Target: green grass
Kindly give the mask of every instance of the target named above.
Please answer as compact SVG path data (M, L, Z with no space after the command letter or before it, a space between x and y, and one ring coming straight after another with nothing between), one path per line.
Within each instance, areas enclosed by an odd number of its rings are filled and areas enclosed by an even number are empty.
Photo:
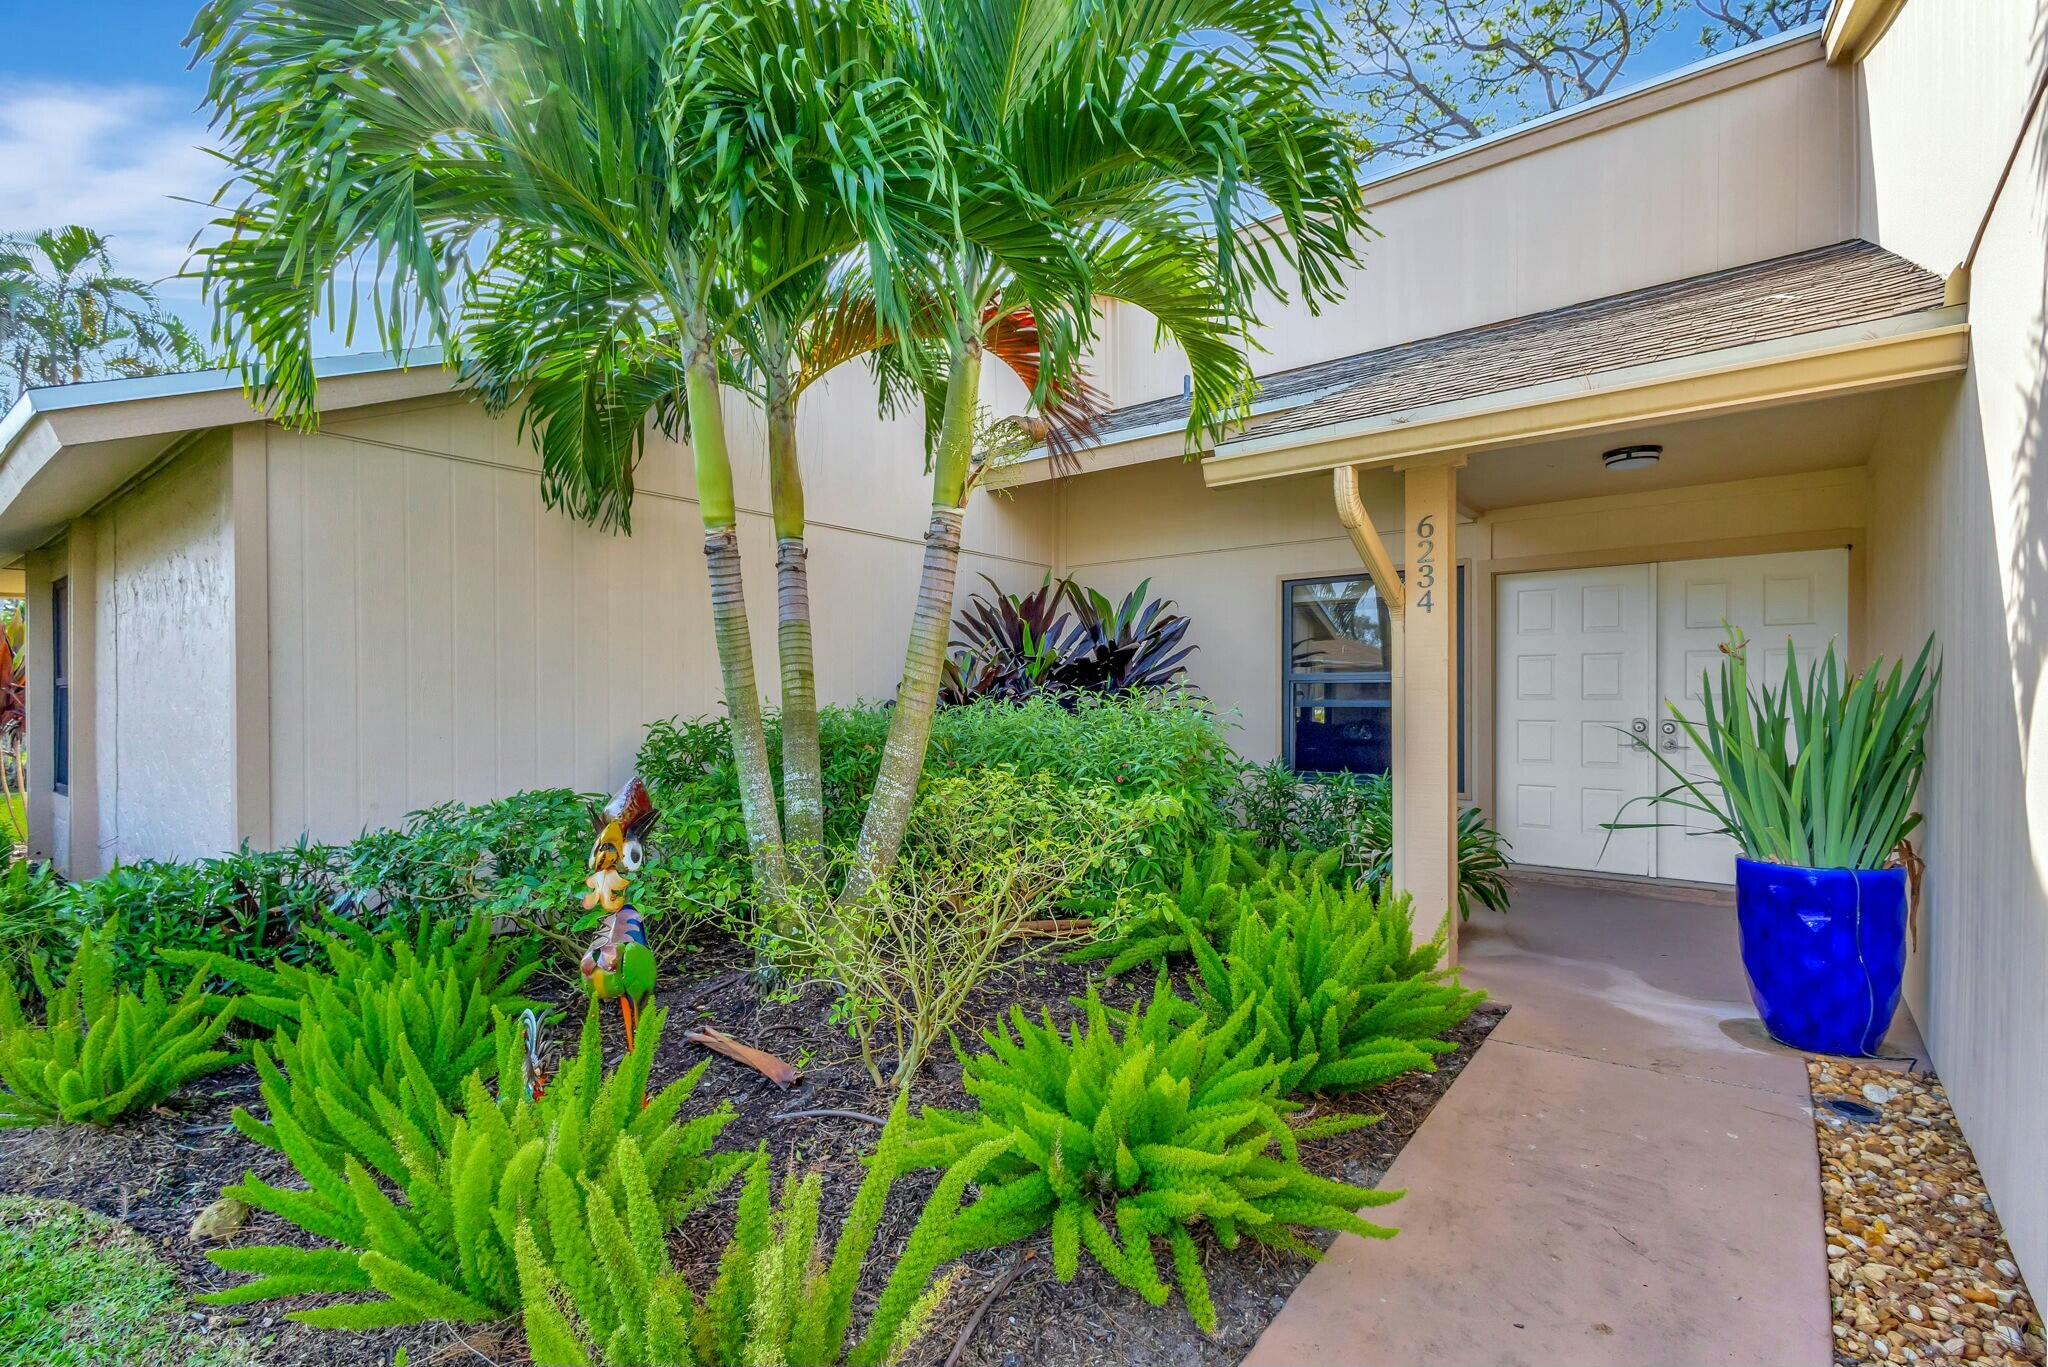
M7 797L0 797L0 838L11 844L26 843L27 830L24 812L24 798L18 794Z
M87 1364L159 1364L163 1367L248 1367L256 1361L252 1349L238 1340L211 1339L195 1331L183 1317L185 1305L171 1268L126 1226L66 1202L0 1196L0 1367L35 1364L51 1367L83 1367Z

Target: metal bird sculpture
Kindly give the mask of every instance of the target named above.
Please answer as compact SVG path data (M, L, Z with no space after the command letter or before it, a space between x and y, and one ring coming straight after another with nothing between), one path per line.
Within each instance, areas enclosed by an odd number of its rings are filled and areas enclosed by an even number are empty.
M631 875L642 867L645 857L642 838L657 814L644 784L635 776L597 816L598 833L591 852L583 909L604 913L598 933L580 961L585 988L598 1000L619 1000L628 1052L632 1049L638 1023L653 994L657 969L640 912L625 901Z
M543 1098L549 1078L544 1052L543 1023L539 1014L530 1008L521 1013L520 1019L523 1042L522 1081L526 1097L529 1102L538 1102Z

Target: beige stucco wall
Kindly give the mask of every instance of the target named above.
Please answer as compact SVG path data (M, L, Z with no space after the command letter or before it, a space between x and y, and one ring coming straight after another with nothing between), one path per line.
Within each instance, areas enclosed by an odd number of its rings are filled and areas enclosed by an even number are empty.
M214 853L235 843L232 712L226 705L234 655L229 464L224 433L195 441L141 481L76 523L59 543L30 557L26 569L31 628L31 825L38 847L71 876L90 876L117 862ZM72 751L68 794L53 793L49 744L51 632L46 611L53 580L69 579Z
M1804 39L1728 60L1699 75L1376 182L1367 192L1379 237L1371 242L1343 300L1314 317L1299 302L1267 307L1259 370L1277 370L1535 312L1843 240L1858 235L1855 85L1846 73L1822 65L1819 39ZM1154 350L1155 326L1143 313L1120 308L1107 319L1094 371L1118 404L1180 393L1186 362L1176 349Z
M342 838L446 799L476 801L539 785L610 789L623 779L649 720L721 710L698 513L686 448L657 438L640 468L632 536L604 534L543 508L535 460L511 419L493 419L467 400L450 398L333 422L314 435L259 428L267 455L269 838ZM877 422L871 382L852 368L806 398L800 436L810 512L811 578L820 697L828 703L890 696L900 672L930 498L914 421ZM727 408L742 510L740 535L762 691L775 697L774 558L759 412L735 398ZM1033 505L975 497L968 522L963 581L988 572L1011 588L1039 580L1051 563L1051 522Z
M2048 189L2048 134L2037 115L1987 226L1970 283L1971 367L1961 381L1897 399L1874 458L1871 585L1874 648L1891 655L1916 649L1930 630L1938 633L1946 670L1922 799L1928 878L1908 994L1995 1199L2021 1266L2034 1286L2048 1285L2048 1063L2048 691L2042 688L2048 633ZM1946 273L1966 255L2018 130L2029 89L2048 59L2048 15L2022 0L1910 0L1862 67L1857 88L1865 122L1865 235Z

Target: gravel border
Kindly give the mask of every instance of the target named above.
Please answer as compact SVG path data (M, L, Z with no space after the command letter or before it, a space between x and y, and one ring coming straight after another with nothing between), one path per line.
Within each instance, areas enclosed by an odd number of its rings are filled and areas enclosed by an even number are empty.
M1836 1362L1976 1363L2038 1367L2048 1360L2040 1314L2021 1277L1974 1159L1939 1079L1823 1059L1807 1060L1819 1148ZM1878 1110L1875 1120L1850 1119L1828 1106L1831 1099Z

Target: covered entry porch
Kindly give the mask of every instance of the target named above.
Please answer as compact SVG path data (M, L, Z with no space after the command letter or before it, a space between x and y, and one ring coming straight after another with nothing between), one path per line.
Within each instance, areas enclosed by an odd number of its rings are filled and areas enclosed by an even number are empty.
M1967 315L1957 289L1868 243L1850 243L1325 364L1321 379L1269 378L1304 399L1258 417L1203 461L1202 480L1214 494L1318 482L1375 596L1385 643L1384 710L1395 805L1395 878L1431 921L1456 906L1458 809L1484 808L1523 864L1702 884L1728 881L1733 845L1676 831L1611 833L1605 828L1628 801L1662 786L1651 746L1693 768L1668 707L1684 705L1716 658L1726 622L1758 642L1763 667L1781 666L1787 636L1805 658L1833 645L1852 664L1869 654L1861 558L1869 519L1867 466L1893 391L1954 376L1967 360ZM1283 703L1290 729L1324 706L1290 675Z

